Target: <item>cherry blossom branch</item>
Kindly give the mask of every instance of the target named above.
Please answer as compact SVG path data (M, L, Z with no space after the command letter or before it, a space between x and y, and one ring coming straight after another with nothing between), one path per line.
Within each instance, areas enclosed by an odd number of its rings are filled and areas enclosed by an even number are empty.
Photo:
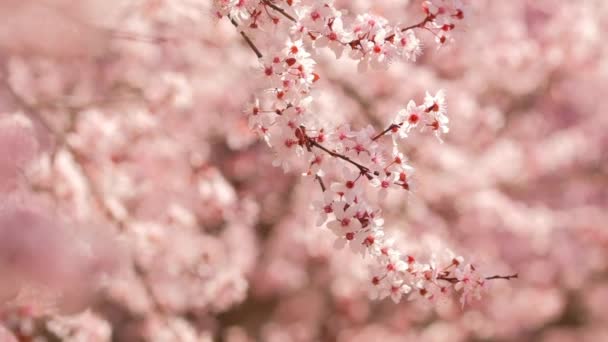
M330 150L313 139L309 137L304 133L307 145L316 147L322 150L332 156L343 160L355 166L360 170L361 174L363 174L369 179L373 178L372 177L368 168L339 153ZM251 39L247 36L245 32L241 31L242 36L248 44L248 45L254 52L258 58L263 58L263 55L259 49L255 45ZM323 192L327 189L321 177L316 174L315 178L318 182ZM231 20L233 25L238 28L238 24L232 19ZM303 128L301 128L301 132L305 132ZM276 7L274 4L270 7Z
M372 138L373 142L377 140L390 132L397 133L406 123L406 120L398 123L393 123L385 129ZM419 115L413 112L408 114L407 119L407 123L413 125L417 124L420 119ZM433 102L431 105L423 109L423 112L426 113L436 112L441 110L440 106L437 102ZM426 126L430 126L433 130L437 131L440 125L438 120L435 120Z
M436 17L436 15L429 13L427 13L426 17L420 22L400 29L400 32L405 32L412 29L419 28L425 28L426 24L433 21ZM352 49L356 49L357 46L361 46L361 38L355 39L347 43ZM394 39L395 35L394 33L385 37L385 42L390 42ZM272 7L276 9L280 12L286 15L285 11L274 4ZM288 16L291 20L295 22L292 16ZM266 2L269 0L263 0Z
M406 163L406 158L396 147L391 150L375 141L392 131L401 138L406 138L412 128L430 126L438 137L448 131L447 103L442 89L434 95L427 93L422 104L416 104L413 100L399 112L391 125L378 134L372 126L354 132L348 127L327 131L308 115L311 100L310 91L319 77L314 71L315 62L305 48L305 39L312 38L312 47L330 46L338 57L348 45L355 53L350 56L359 61L359 70L364 72L370 64L373 68L384 66L395 56L414 61L420 52L420 42L410 30L418 27L427 29L437 37L439 43L445 43L445 34L453 29L454 23L442 20L449 16L457 16L460 10L439 8L432 11L424 7L426 15L422 22L402 28L391 27L386 19L372 15L360 15L350 29L344 29L340 11L327 5L322 9L313 6L303 12L302 18L296 21L296 33L287 41L285 49L262 61L264 77L274 85L265 94L270 102L270 108L261 108L259 99L255 99L250 109L249 126L263 136L269 145L275 149L276 157L272 164L288 170L290 166L289 154L307 151L312 155L307 175L313 175L325 194L323 201L313 205L320 215L317 225L325 224L336 236L335 244L338 248L347 245L355 252L375 258L371 281L376 297L383 298L389 296L397 303L405 293L430 299L447 292L446 287L439 287L435 281L443 281L454 285L456 291L462 291L461 303L478 296L486 280L516 278L517 275L482 277L472 264L463 264L463 257L448 259L451 264L438 273L434 263L418 263L413 256L403 254L384 238L383 221L379 214L381 210L366 199L364 185L356 180L364 176L370 180L369 185L378 189L378 194L383 195L391 188L409 189L408 177L413 168ZM285 15L271 0L263 0L250 9L239 7L219 7L221 14L228 16L236 27L238 23L231 18L251 19L248 27L257 28L261 25L276 25L279 20L267 11L266 6ZM343 168L343 179L332 182L329 188L323 183L323 157L312 152L315 148L356 168L359 172L353 172L352 168ZM336 137L345 150L329 147L322 142ZM241 34L259 58L263 55L246 35ZM270 21L258 20L263 12L270 17ZM318 136L309 136L307 130L319 132ZM425 26L430 22L436 25L432 28ZM438 15L443 16L441 21L435 20Z
M110 34L112 38L121 39L139 42L146 43L157 44L167 42L171 40L171 38L165 37L160 37L150 36L139 33L124 31L113 30L107 29L106 31Z
M434 17L430 15L426 15L425 19L418 23L401 29L401 32L404 32L411 29L417 28L421 28L425 26L428 22L432 21Z
M276 5L269 0L263 0L262 2L281 14L288 19L293 22L298 22L295 18L289 14L282 8ZM424 27L428 22L434 21L435 16L431 14L427 14L427 16L420 22L406 27L401 29L401 33L411 29ZM389 41L396 35L392 34L385 38L385 40ZM352 44L356 44L357 40L350 41L348 44L352 46Z

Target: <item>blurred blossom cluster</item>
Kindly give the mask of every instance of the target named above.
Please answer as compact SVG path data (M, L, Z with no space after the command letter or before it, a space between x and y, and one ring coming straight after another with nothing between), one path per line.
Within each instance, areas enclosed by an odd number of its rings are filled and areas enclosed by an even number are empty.
M608 107L608 49L601 36L608 31L608 2L601 0L462 0L80 0L0 0L0 319L0 342L27 341L294 341L608 341L608 117L601 110Z

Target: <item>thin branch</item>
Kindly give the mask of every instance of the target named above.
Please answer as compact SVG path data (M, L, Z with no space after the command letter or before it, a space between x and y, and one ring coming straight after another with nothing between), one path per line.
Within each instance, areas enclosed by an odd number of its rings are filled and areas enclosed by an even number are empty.
M392 124L387 128L372 138L373 141L375 141L381 137L385 135L389 132L395 128L397 128L401 127L402 123L398 124Z
M369 177L371 177L369 168L356 162L349 158L339 153L330 150L324 146L315 141L311 138L310 137L306 137L310 145L318 148L329 154L334 157L341 159L355 166L359 169L361 173Z
M262 0L263 3L279 13L293 22L297 21L294 17L287 13L285 10L271 2L271 0ZM240 33L243 38L258 58L262 58L264 56L251 39L245 32L241 30ZM434 19L433 16L427 16L424 20L418 23L401 29L401 32L404 32L410 29L424 27L426 23L431 21ZM361 40L359 39L350 42L346 45L350 45L354 50L354 46ZM229 17L229 18L234 27L238 29L238 23L234 19ZM384 39L388 41L392 39L396 34L391 34Z
M483 278L486 280L495 280L499 279L506 280L514 279L518 278L518 274L516 272L515 274L503 276L501 275L496 275ZM460 280L454 277L448 277L440 276L436 278L439 280L447 281L451 283L456 283Z
M123 219L117 217L107 205L103 199L102 191L95 184L92 177L86 169L84 161L88 158L78 151L67 141L66 136L75 131L76 127L77 110L71 110L67 113L70 117L70 123L68 128L64 131L59 131L53 128L40 112L41 108L30 104L25 100L14 90L9 82L5 79L4 84L10 95L19 107L28 111L30 115L36 115L40 124L51 133L59 144L54 150L62 149L71 157L74 162L78 172L82 177L85 187L89 193L93 203L106 219L111 222L123 233L126 229L127 222ZM165 308L157 297L151 285L147 280L147 274L143 267L135 260L133 260L133 269L136 277L142 285L145 292L155 310L161 314L165 323L169 329L178 339L180 335L171 324L168 317L170 313ZM55 150L51 156L55 157Z
M263 55L253 42L246 34L245 32L241 30L240 33L243 38L256 55L258 59L263 57ZM236 27L234 28L238 28L238 23L232 18L230 18L231 23Z
M278 12L282 15L288 19L293 22L294 22L298 21L292 16L285 11L285 10L271 2L270 0L263 0L263 3L270 7L274 10Z
M501 279L505 280L516 279L518 278L518 273L515 273L515 274L504 276L496 275L484 278L487 280Z
M426 24L434 19L433 16L427 15L424 20L416 24L411 25L401 29L401 32L404 32L411 29L419 28L423 28ZM393 33L385 38L385 41L392 40L390 39L394 38L395 34Z
M326 187L322 178L318 175L316 175L315 178L319 183L320 186L322 190L322 192L325 192L326 191Z

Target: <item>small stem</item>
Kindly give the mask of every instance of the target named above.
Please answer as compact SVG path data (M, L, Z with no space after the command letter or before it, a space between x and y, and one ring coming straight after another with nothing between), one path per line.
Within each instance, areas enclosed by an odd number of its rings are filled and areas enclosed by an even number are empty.
M297 21L294 17L289 14L283 9L280 7L279 7L270 1L268 0L263 0L263 3L270 7L274 10L278 12L282 15L288 19L293 22L295 22Z
M516 272L515 274L503 276L501 275L496 275L483 278L486 280L494 280L498 279L507 280L514 279L518 278L518 274ZM447 281L451 283L456 283L460 280L454 277L443 277L441 276L436 279L441 280Z
M263 55L260 51L255 45L251 39L247 36L245 32L241 30L240 33L243 38L256 55L259 59L263 57ZM232 18L230 18L231 23L238 29L238 25L236 21Z
M385 135L389 132L394 128L398 128L401 127L402 123L398 124L392 124L387 128L372 138L373 141L375 141L381 137Z
M324 151L334 157L339 158L355 166L360 170L361 174L365 174L365 175L369 176L369 169L366 167L341 154L332 151L315 141L312 138L308 137L307 138L310 145L318 148Z
M425 26L427 22L433 21L431 16L427 16L424 20L416 24L412 25L406 27L401 29L401 32L404 32L411 29L417 28L421 28ZM385 40L389 40L393 38L395 35L396 34L391 34L385 38Z
M518 278L518 273L515 273L515 274L504 276L496 275L484 278L487 280L501 279L506 280L514 279Z
M329 80L333 83L337 84L347 96L357 103L361 109L364 116L371 122L374 127L380 127L384 125L379 120L373 113L373 104L365 96L360 93L358 89L347 82L343 78L337 77L330 77Z

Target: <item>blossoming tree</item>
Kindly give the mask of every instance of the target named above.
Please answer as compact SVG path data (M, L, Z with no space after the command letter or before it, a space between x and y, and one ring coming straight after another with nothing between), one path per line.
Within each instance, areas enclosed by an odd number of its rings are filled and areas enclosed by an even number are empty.
M555 1L525 2L278 0L153 0L123 1L9 0L0 4L3 26L0 30L0 119L2 208L0 212L0 297L2 301L0 339L193 341L222 339L229 341L279 341L411 339L432 340L485 338L544 339L568 335L557 329L586 324L589 339L602 337L602 308L587 304L606 296L606 235L599 224L604 221L606 120L595 114L603 101L577 89L582 77L592 89L601 89L607 70L599 33L607 25L600 15L608 10L600 0L578 4ZM552 185L561 184L570 196L559 196ZM589 313L578 321L578 311Z

